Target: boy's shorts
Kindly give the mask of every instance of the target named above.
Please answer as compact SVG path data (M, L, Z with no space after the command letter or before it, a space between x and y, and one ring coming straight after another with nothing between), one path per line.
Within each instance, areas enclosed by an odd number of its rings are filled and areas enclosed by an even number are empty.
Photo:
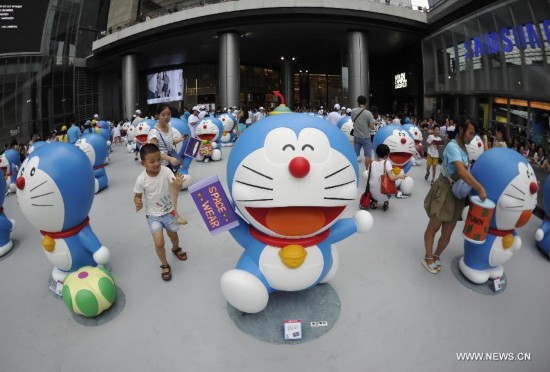
M438 164L439 158L435 157L433 157L428 154L427 157L427 166L437 166Z
M162 231L164 227L167 231L174 232L179 231L179 225L174 211L161 216L146 216L148 223L150 231L152 234L158 231Z

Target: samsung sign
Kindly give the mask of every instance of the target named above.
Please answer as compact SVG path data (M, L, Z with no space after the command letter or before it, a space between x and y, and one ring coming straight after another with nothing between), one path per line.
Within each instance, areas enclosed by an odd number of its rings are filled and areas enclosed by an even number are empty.
M543 42L539 36L538 24L526 23L516 27L508 28L503 28L498 31L483 34L482 37L476 37L465 41L463 45L465 52L465 58L468 59L485 55L500 53L501 49L505 53L511 52L515 48L519 50L525 50L528 46L532 49L541 49ZM542 32L546 37L546 41L550 40L550 20L546 19L540 24L542 27Z
M395 74L395 89L397 89L406 88L407 86L406 74L405 73Z

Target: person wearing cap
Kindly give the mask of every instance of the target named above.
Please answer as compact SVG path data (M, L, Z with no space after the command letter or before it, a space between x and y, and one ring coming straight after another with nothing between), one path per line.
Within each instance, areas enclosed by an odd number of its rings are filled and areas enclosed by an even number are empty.
M367 99L366 97L361 95L357 99L358 107L353 109L351 113L351 118L353 122L354 132L354 148L358 159L362 148L363 149L364 155L364 160L366 168L368 171L371 161L372 144L371 137L371 130L374 130L374 119L372 113L366 109Z
M327 117L328 122L336 126L341 118L340 111L340 106L337 102L334 106L334 107L333 111L330 112Z
M264 108L260 106L258 109L258 111L254 114L254 118L253 122L255 123L264 118L266 114L265 115L265 110Z
M196 138L195 132L195 128L199 121L199 107L195 105L192 109L192 113L188 118L188 125L191 133L191 137Z
M352 111L352 110L351 108L347 108L345 112L346 117L347 116L350 116Z
M137 109L135 112L135 117L132 122L132 125L135 127L140 123L145 120L142 116L142 114L141 110Z

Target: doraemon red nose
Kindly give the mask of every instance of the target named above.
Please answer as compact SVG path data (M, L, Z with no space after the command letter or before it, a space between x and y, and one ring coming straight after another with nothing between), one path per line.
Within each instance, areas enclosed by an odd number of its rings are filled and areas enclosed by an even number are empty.
M538 186L535 182L531 182L530 185L530 192L531 194L535 194L538 190Z
M24 177L18 177L16 180L16 187L21 190L23 190L25 186L25 181Z
M406 139L405 138L401 138L401 142L402 144L406 144Z
M310 164L309 162L306 158L299 156L292 159L289 164L289 170L292 175L297 178L301 178L306 177L310 170Z

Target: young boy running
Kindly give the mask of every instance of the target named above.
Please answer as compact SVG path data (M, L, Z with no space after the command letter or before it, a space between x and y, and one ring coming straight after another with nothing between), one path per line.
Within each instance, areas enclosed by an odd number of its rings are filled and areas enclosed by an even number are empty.
M141 210L145 205L146 216L153 238L157 254L161 262L161 275L163 280L167 281L171 280L171 268L166 259L165 245L163 229L165 229L172 243L172 251L180 261L185 261L188 255L179 246L179 239L178 234L179 226L173 206L170 187L180 189L185 179L182 174L175 175L166 167L161 165L161 154L159 148L153 144L144 144L140 150L141 163L146 169L138 176L134 188L135 195L134 200L136 211Z
M433 128L433 133L428 136L427 141L428 146L427 151L427 159L426 163L427 165L425 179L427 181L430 175L430 167L432 167L432 177L431 186L434 183L436 175L439 158L439 147L443 146L444 142L440 136L440 127L436 124Z

